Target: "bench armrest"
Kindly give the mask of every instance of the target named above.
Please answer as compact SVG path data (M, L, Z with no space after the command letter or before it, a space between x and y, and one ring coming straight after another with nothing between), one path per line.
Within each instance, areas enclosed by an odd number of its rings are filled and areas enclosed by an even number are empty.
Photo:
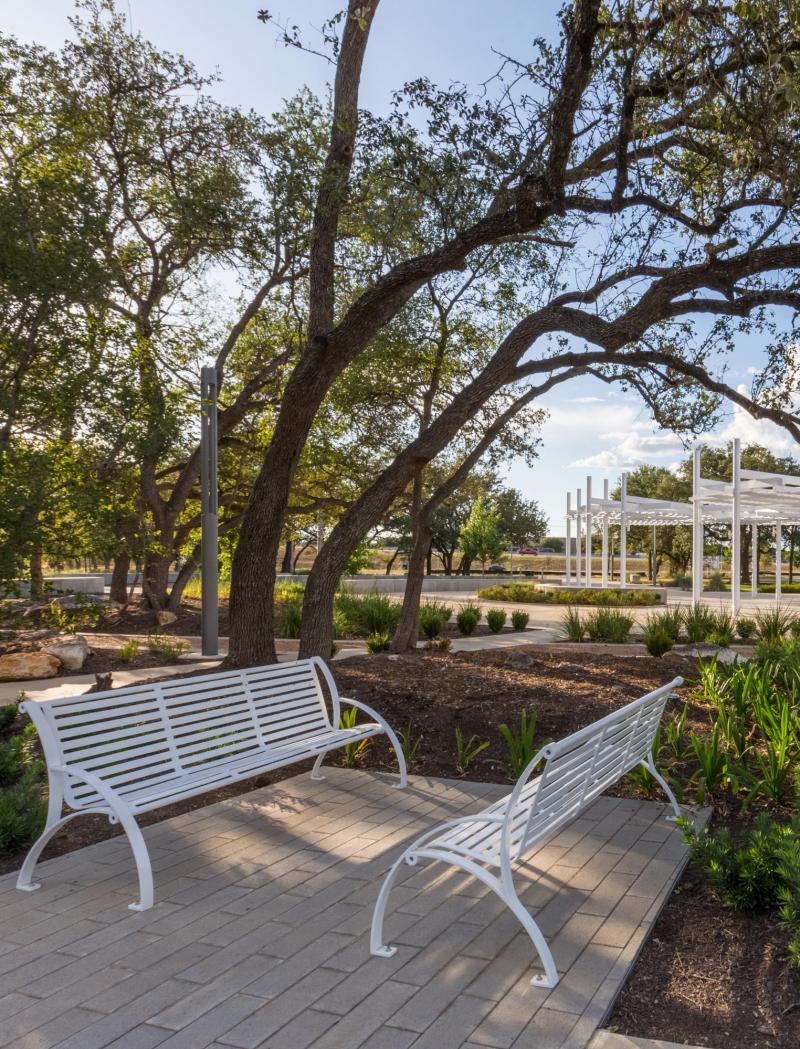
M387 721L377 711L365 704L353 699L345 697L339 697L339 703L348 705L361 711L375 720L381 727L391 743L397 756L400 773L400 786L405 787L407 780L407 772L405 759L401 745L394 731Z

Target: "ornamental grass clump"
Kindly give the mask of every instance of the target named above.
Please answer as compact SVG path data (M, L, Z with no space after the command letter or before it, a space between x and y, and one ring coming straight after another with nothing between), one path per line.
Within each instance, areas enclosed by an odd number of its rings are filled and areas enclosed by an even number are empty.
M575 642L582 642L584 638L585 632L583 622L577 608L569 607L565 612L562 618L561 624L568 641Z
M634 620L617 608L600 608L590 614L584 621L584 627L586 634L591 640L612 643L625 643L628 639Z
M707 637L715 628L714 615L711 609L705 604L700 602L685 611L683 618L683 625L689 642L696 643L705 641Z

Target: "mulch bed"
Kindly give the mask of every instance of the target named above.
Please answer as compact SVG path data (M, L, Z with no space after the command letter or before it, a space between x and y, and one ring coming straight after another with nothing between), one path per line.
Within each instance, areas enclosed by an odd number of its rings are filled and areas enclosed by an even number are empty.
M672 653L660 659L579 649L549 651L541 646L472 653L417 653L404 656L357 656L331 665L341 693L373 705L398 729L419 740L413 772L432 776L457 777L454 735L458 724L466 740L473 735L491 742L467 772L468 779L511 784L502 770L504 749L497 729L501 722L516 727L523 709L538 716L537 741L561 737L680 674L691 681L695 675L695 661ZM629 1034L728 1049L788 1049L800 1045L800 972L788 963L785 935L768 916L735 914L722 907L707 887L701 873L690 867L660 918L608 1023L613 1029ZM145 815L143 826L310 770L308 762ZM92 816L70 823L45 854L56 855L120 832L101 818ZM362 756L360 767L393 771L396 765L385 738L373 740ZM708 712L683 689L689 704L688 726L699 731L708 726ZM714 820L734 825L738 818L722 806ZM0 872L17 868L20 856L0 858ZM636 788L623 782L612 793L634 795ZM343 755L334 753L327 760L341 765Z

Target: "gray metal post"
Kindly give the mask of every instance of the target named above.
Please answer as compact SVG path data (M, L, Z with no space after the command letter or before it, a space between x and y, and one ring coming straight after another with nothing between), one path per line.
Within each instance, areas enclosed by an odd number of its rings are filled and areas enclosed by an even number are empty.
M206 656L218 656L218 635L219 631L218 614L218 462L217 395L218 379L216 367L203 367L201 371L201 431L200 444L201 466L201 624L202 654Z

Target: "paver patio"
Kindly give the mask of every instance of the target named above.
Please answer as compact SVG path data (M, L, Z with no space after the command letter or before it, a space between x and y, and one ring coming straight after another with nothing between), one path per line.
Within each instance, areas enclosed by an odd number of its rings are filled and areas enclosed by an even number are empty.
M514 919L480 882L438 865L407 869L393 894L386 935L400 950L389 961L368 956L370 916L382 876L405 842L440 820L478 810L511 789L505 786L412 777L407 791L393 790L391 777L333 768L322 785L303 775L145 828L156 880L156 906L143 914L127 910L136 877L126 839L108 840L41 864L42 889L31 895L15 891L13 874L0 879L0 1046L12 1049L262 1049L521 1049L584 1048L602 1021L686 860L686 850L662 803L602 797L539 850L520 874L521 896L550 940L562 979L554 990L534 989L528 983L537 966L534 950Z

